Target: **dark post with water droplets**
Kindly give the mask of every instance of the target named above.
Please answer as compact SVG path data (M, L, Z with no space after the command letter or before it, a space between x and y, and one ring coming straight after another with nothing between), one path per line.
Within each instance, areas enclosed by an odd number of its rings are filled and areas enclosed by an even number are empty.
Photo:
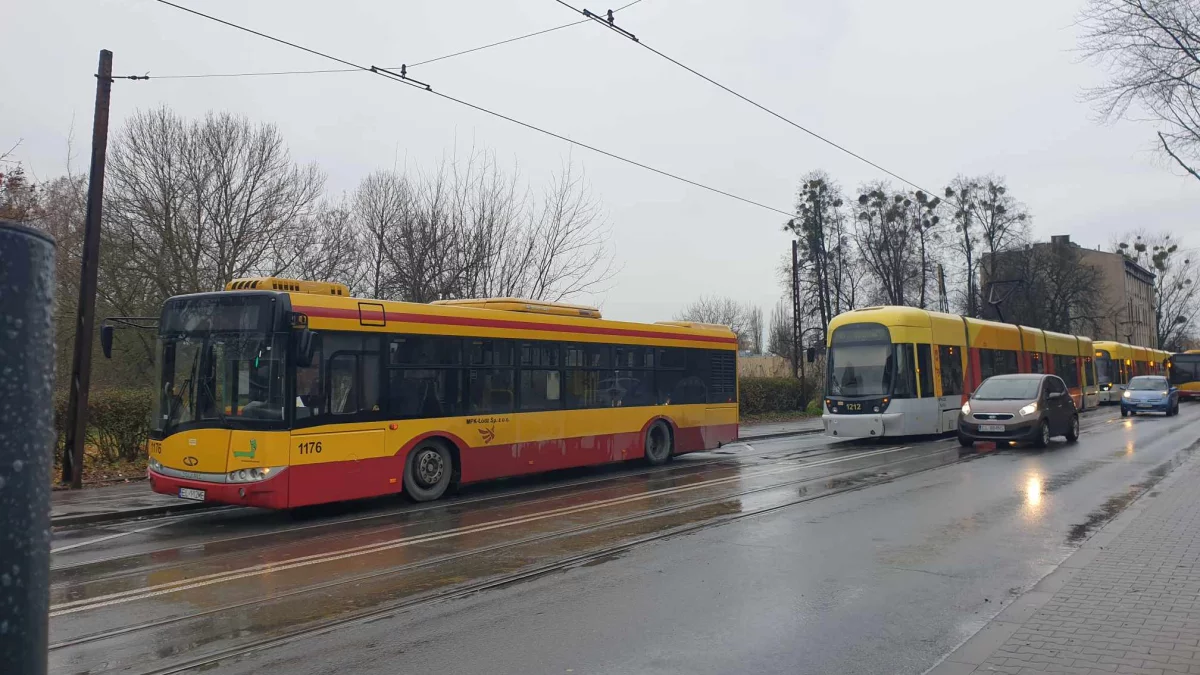
M50 485L55 433L53 421L54 352L53 299L55 284L53 240L42 232L0 219L0 674L42 675L46 674L49 597Z

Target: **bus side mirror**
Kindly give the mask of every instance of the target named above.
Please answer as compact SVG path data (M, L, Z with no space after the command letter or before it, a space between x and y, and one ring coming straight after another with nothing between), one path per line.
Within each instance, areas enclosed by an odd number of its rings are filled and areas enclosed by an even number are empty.
M813 346L806 349L806 361L809 363L813 363L816 358L816 350Z
M102 325L100 329L100 339L102 351L104 358L111 359L113 339L113 327L110 325Z
M302 328L297 336L296 357L296 365L299 367L310 367L312 364L314 349L315 338L315 333L307 328Z

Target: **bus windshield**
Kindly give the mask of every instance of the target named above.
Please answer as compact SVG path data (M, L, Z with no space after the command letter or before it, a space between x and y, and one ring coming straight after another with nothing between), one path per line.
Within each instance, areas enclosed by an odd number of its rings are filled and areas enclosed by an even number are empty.
M830 396L885 396L891 393L892 376L894 371L893 348L892 344L861 344L857 345L835 345L829 349L827 365L829 373L828 383Z
M162 329L156 347L156 359L160 382L152 413L152 429L165 435L179 429L201 426L245 427L284 421L284 383L287 336L269 332L270 298L246 298L228 297L214 300L172 302L165 308L161 323Z
M1171 357L1169 372L1170 382L1174 385L1179 385L1200 382L1200 354L1176 354Z

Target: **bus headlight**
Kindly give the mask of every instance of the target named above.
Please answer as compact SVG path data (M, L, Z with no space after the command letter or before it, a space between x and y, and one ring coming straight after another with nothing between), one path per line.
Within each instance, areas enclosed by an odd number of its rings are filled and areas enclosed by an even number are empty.
M162 464L158 460L154 458L150 458L148 464L149 469L156 472L161 472L162 468Z
M963 415L971 415L971 409L969 401L962 404L961 411Z
M253 468L239 469L228 473L228 482L233 483L246 483L262 481L274 476L279 472L283 470L283 467L251 467Z

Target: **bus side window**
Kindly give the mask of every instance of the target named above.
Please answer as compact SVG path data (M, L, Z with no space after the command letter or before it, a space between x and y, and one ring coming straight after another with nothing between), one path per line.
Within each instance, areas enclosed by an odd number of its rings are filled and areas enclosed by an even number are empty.
M934 389L932 359L931 354L931 346L928 344L918 344L916 348L917 350L917 363L918 377L920 390L919 394L921 398L929 398L935 395Z
M941 375L943 396L961 395L964 389L963 382L963 374L961 354L961 348L950 346L938 346L941 365Z

